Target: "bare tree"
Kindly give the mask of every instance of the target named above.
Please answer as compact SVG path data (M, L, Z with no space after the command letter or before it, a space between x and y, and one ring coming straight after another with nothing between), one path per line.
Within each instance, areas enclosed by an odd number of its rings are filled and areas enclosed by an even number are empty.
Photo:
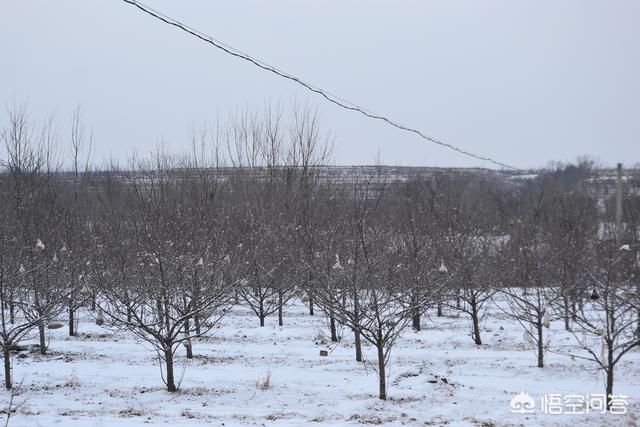
M581 288L589 302L577 307L574 323L576 327L572 332L576 344L572 346L564 346L559 350L573 356L594 362L598 369L605 373L605 390L607 398L607 409L610 409L614 385L614 377L616 366L627 353L640 346L637 320L638 298L635 281L631 273L635 254L619 247L613 239L596 243L595 257L583 266L589 275L591 287Z
M597 235L598 225L596 198L589 192L587 179L591 170L589 164L580 164L576 166L570 165L542 175L540 179L546 192L545 215L545 227L548 231L549 242L555 254L553 268L554 280L560 288L562 304L559 306L566 330L569 331L578 304L582 304L582 283L588 279L582 266L584 260L591 255L593 238Z
M557 253L549 243L549 238L543 223L545 192L533 183L528 183L523 190L521 207L522 211L512 223L509 240L506 246L509 262L505 264L503 275L505 281L509 281L514 285L502 287L501 292L508 307L498 304L501 309L524 328L526 340L535 344L537 359L537 367L544 367L544 354L547 342L544 331L549 327L549 320L556 293L553 268Z
M429 187L423 179L415 179L396 189L397 194L395 198L398 205L394 208L398 214L396 228L396 235L399 240L397 244L402 255L402 264L405 268L406 285L410 290L411 304L415 307L412 319L413 330L420 331L421 327L421 316L428 307L419 305L424 301L431 301L441 297L433 294L434 288L433 283L442 278L442 273L435 268L438 262L442 263L442 242L436 226L436 215L433 195L428 191Z
M44 331L45 323L54 316L61 303L63 291L54 280L48 280L53 273L51 268L55 258L40 239L45 239L43 223L46 217L43 212L55 202L55 192L50 191L53 171L48 169L50 141L34 137L33 126L26 114L26 108L14 105L8 112L10 124L2 130L1 139L6 150L6 159L2 164L2 185L1 201L3 218L0 239L0 305L2 328L1 332L5 372L5 385L8 390L12 387L10 351L35 328L39 329L41 353L46 350ZM48 121L41 135L49 135L46 126L52 124Z
M500 287L500 278L499 270L502 264L502 246L503 236L482 235L475 234L465 234L453 235L443 245L448 246L450 253L448 265L451 273L456 275L459 289L456 300L456 309L468 315L471 320L471 337L476 345L482 345L480 326L484 308L486 303L491 300Z
M221 236L218 231L207 228L208 205L192 205L183 192L177 191L175 184L156 169L156 178L134 184L126 213L113 213L104 222L99 243L103 250L94 264L102 273L100 290L101 300L100 307L111 325L127 330L153 347L165 366L164 381L169 392L177 391L179 385L174 372L174 356L181 343L188 343L209 331L228 311L229 291L236 283L226 272L225 254L220 250L221 241L213 236ZM197 328L188 328L187 323L196 317L200 319ZM183 215L190 210L198 212L186 221ZM122 250L134 261L122 258Z
M365 177L364 181L354 184L354 197L350 201L349 223L343 253L336 258L332 256L321 264L333 263L332 269L343 270L340 259L355 260L359 261L346 261L349 267L342 277L334 281L329 275L323 286L314 286L313 291L323 309L353 329L360 336L376 347L377 363L374 367L378 375L380 399L387 399L387 368L390 358L391 350L404 328L410 324L416 308L405 285L407 277L407 268L400 262L403 258L398 239L384 225L390 219L385 216L384 183ZM422 307L426 305L426 301L419 301L418 305ZM353 276L349 277L349 268Z

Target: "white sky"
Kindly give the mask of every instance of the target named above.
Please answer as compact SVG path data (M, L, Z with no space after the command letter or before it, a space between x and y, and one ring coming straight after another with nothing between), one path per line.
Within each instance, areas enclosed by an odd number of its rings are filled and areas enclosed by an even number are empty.
M640 160L640 1L379 1L363 0L265 1L145 0L147 4L233 46L356 103L450 143L522 167L545 166L549 160L573 160L577 155L588 154L609 165L621 160L630 165ZM317 105L325 128L335 135L335 161L340 164L372 164L379 149L383 163L434 166L492 166L426 143L416 137L336 107L292 84L221 52L117 0L0 0L0 102L28 101L30 115L38 120L55 109L62 142L67 143L72 109L81 103L86 123L94 128L97 160L112 156L124 161L134 146L141 155L150 152L161 139L176 151L186 149L191 128L223 118L238 107L260 108L268 101L289 104L293 98ZM1 112L0 127L6 123L6 113Z

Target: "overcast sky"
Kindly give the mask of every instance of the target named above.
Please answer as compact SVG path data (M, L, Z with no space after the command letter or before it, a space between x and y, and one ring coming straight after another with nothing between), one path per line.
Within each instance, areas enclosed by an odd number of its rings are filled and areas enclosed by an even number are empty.
M345 98L447 142L523 168L543 166L550 160L568 161L586 153L609 165L621 160L630 165L640 160L640 1L371 1L279 1L146 0L146 4L233 46ZM340 164L372 164L378 151L385 164L440 166L492 166L424 142L412 135L336 107L286 81L221 52L117 0L0 0L0 102L27 101L30 116L37 120L56 110L61 141L67 142L73 107L82 105L86 123L94 128L97 160L112 156L123 161L134 146L140 154L148 153L161 140L176 151L186 150L191 127L216 122L238 108L260 109L267 102L290 103L294 98L317 106L325 129L335 136L335 161ZM2 110L0 125L6 125L7 114Z

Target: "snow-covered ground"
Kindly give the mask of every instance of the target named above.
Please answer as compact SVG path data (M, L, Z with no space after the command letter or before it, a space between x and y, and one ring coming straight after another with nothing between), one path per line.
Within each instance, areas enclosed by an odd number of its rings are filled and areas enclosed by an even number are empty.
M525 391L539 403L544 393L576 394L603 393L603 377L587 362L548 352L546 368L537 368L535 353L522 339L522 328L502 315L490 313L483 322L484 346L473 345L468 333L468 320L463 317L424 319L424 330L417 332L407 329L393 350L389 376L389 401L377 399L377 376L370 366L355 361L352 333L345 327L342 342L336 347L327 345L325 317L320 313L310 317L302 304L295 304L287 309L284 327L278 327L276 318L267 319L267 326L260 329L257 318L241 307L236 307L209 336L194 343L195 358L187 363L180 391L172 394L165 391L155 354L130 337L95 325L88 313L83 316L77 337L67 338L65 328L51 331L49 356L29 353L14 358L14 381L20 384L14 403L20 406L10 421L11 426L135 426L144 424L237 426L367 425L535 426L546 425L584 426L632 426L640 423L640 351L633 351L623 359L617 372L615 393L628 395L629 411L626 415L545 415L538 410L533 414L510 413L510 400L521 391ZM550 329L551 345L569 342L574 339L563 331L561 322L553 322ZM271 388L263 390L256 385L271 375ZM370 361L375 362L375 350L367 345L364 350ZM176 364L179 377L185 357L181 352ZM2 406L6 408L11 394L2 390ZM333 349L328 357L319 357L319 349Z

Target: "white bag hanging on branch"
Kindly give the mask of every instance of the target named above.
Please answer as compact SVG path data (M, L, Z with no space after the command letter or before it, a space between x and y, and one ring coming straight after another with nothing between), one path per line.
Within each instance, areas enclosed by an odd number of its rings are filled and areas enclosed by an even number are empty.
M333 266L332 265L332 269L337 270L342 270L343 268L340 261L339 254L336 253L335 256L335 262Z
M545 313L542 320L542 324L545 328L549 329L550 327L550 320L551 322L550 316L548 312L545 312Z
M444 274L448 273L448 269L444 263L444 261L441 261L441 264L438 270L440 273Z

